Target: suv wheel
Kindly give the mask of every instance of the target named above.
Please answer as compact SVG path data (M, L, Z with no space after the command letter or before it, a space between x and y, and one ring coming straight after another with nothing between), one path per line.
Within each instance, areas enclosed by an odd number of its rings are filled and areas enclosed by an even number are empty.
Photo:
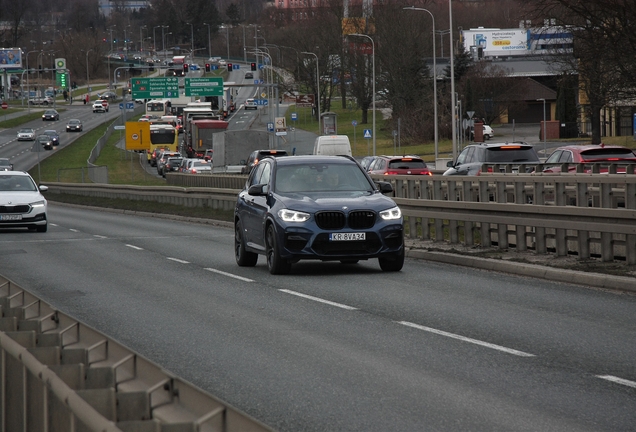
M402 248L401 252L397 253L394 257L388 258L379 258L379 264L381 269L386 272L394 272L399 271L402 269L404 261L404 248Z
M483 135L484 139L484 140L488 140L490 139L490 135L486 134Z
M280 256L279 249L276 239L276 235L274 227L270 224L267 229L266 240L266 253L269 272L274 275L282 275L290 273L291 268L291 264Z
M236 261L239 266L252 267L256 265L258 258L258 254L246 251L245 246L243 235L243 230L241 222L237 221L235 224L235 255Z

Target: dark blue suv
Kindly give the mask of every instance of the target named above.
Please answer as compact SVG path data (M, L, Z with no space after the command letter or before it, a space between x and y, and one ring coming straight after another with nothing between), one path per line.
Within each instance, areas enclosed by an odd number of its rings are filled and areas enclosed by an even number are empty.
M393 200L382 194L392 192L391 184L384 182L375 183L354 159L348 156L310 156L265 157L252 171L243 190L239 194L235 210L235 255L238 266L256 266L259 254L266 255L270 274L288 274L292 264L302 260L339 261L348 265L372 258L378 258L382 271L400 271L404 262L403 217L400 210Z

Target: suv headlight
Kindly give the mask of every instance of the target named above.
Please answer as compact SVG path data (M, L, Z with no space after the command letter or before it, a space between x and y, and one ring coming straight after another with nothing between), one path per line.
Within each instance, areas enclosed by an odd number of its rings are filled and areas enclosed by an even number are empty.
M278 215L283 221L288 222L303 222L307 221L311 216L307 213L286 209L282 209L278 211Z
M31 203L31 205L33 208L37 208L44 207L46 205L46 201L42 200L40 201L39 201Z
M401 218L401 211L398 206L379 212L380 216L383 220L396 220Z

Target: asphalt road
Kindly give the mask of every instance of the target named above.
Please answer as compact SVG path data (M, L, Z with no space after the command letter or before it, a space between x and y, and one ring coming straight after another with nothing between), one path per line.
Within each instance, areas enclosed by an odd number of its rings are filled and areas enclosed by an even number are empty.
M636 322L636 297L537 280L409 259L400 273L381 273L376 260L353 265L313 262L295 264L289 277L270 276L262 257L255 268L237 268L233 255L233 231L228 228L61 206L54 203L50 206L48 233L9 231L0 234L0 272L61 310L116 339L142 355L280 431L387 431L453 430L632 431L636 422Z

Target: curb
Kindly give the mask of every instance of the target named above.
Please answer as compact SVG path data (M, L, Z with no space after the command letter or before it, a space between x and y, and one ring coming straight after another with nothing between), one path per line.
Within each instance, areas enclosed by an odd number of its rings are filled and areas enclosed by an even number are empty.
M636 292L636 279L621 276L617 276L595 273L582 272L530 264L513 262L505 260L483 258L413 249L407 249L406 256L410 258L421 259L437 262L481 269L530 277L552 281L620 291Z

